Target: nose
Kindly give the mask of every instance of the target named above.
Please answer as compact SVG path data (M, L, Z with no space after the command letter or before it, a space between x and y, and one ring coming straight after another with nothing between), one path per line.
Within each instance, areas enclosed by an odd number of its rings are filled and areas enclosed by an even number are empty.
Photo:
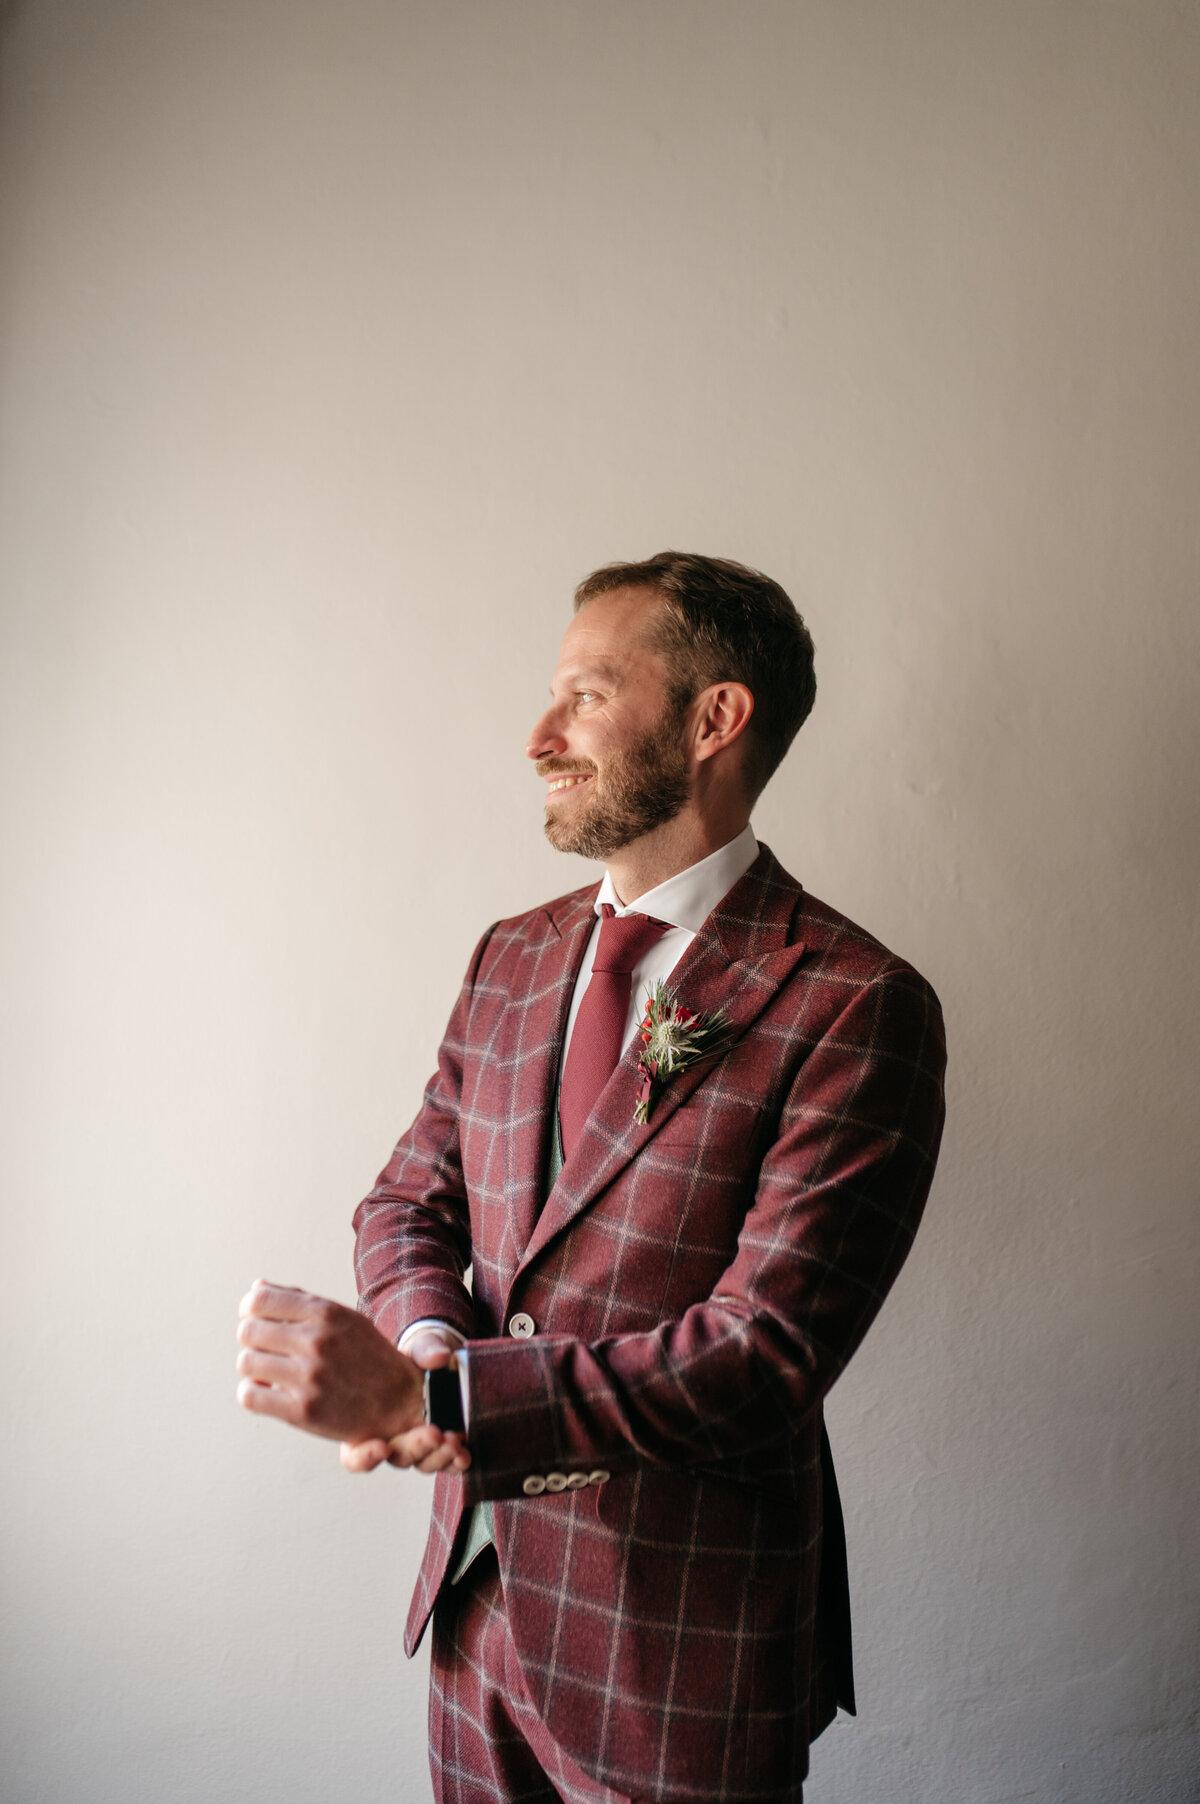
M553 704L537 722L530 735L525 748L525 756L535 761L545 757L562 755L566 749L566 742L561 729L559 710Z

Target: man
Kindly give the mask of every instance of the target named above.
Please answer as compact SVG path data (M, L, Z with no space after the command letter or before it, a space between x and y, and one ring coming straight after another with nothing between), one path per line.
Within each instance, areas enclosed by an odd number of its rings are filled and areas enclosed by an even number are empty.
M842 1524L822 1420L822 1399L867 1330L910 1245L928 1190L941 1129L944 1050L937 1000L912 968L802 889L753 838L749 811L813 703L812 642L786 594L766 577L726 561L667 553L596 572L580 586L546 709L526 748L547 785L546 832L554 846L605 861L604 881L489 929L475 952L420 1113L356 1217L362 1315L295 1291L257 1285L244 1306L241 1402L344 1442L343 1463L361 1471L387 1460L437 1474L432 1529L408 1624L410 1654L432 1613L431 1753L438 1800L800 1800L809 1742L853 1696ZM422 1369L432 1370L428 1420L422 1406Z

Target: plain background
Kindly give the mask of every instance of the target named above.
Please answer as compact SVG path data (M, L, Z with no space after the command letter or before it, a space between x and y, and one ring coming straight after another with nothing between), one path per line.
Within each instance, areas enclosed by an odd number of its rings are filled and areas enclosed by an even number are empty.
M752 561L789 587L818 642L818 708L755 816L759 834L803 881L917 963L944 997L952 1049L950 1129L925 1228L881 1320L829 1405L848 1516L862 1707L814 1749L812 1804L1183 1804L1196 1790L1196 704L1200 354L1200 12L1175 4L518 0L34 0L6 8L1 296L5 788L3 1185L7 1799L12 1804L424 1804L424 1669L399 1651L429 1492L409 1475L344 1476L333 1450L234 1407L235 1307L257 1273L351 1298L349 1215L415 1109L464 965L483 926L590 877L541 840L539 786L522 761L578 578L599 562L683 546Z

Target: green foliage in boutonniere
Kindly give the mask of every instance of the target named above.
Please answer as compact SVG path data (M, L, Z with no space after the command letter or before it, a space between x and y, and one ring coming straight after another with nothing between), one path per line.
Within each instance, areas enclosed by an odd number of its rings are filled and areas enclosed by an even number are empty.
M733 1045L734 1033L723 1009L707 1016L699 1015L678 1000L677 993L659 980L649 994L640 1032L642 1045L639 1063L642 1075L639 1099L634 1112L635 1123L646 1125L655 1096L670 1079L696 1064L721 1057Z

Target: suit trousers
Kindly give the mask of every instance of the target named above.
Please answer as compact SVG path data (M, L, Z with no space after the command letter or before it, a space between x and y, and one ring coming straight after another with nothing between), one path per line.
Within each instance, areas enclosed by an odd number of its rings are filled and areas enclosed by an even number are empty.
M495 1548L488 1545L456 1585L444 1585L433 1616L429 1717L431 1770L436 1804L586 1804L634 1804L588 1776L551 1738L528 1697L509 1629Z

